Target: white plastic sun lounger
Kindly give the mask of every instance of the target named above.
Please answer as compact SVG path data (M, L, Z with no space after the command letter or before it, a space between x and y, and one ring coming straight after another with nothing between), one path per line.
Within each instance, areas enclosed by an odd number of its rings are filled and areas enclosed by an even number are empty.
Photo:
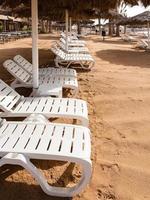
M55 75L60 76L70 76L77 77L77 75L76 70L72 69L60 68L46 67L48 68L39 68L39 71L40 75L44 75L57 76ZM33 67L31 63L23 57L20 55L16 55L13 59L14 61L28 72L31 74L32 74L32 69Z
M12 165L17 165L21 166L27 170L35 179L41 187L41 188L47 195L65 197L70 197L75 195L81 192L89 182L91 177L92 171L92 166L90 156L91 152L90 131L88 128L80 126L62 124L31 122L27 120L22 122L7 122L1 119L0 126L0 167L7 164ZM56 187L50 186L44 176L29 159L48 160L55 160L62 161L79 164L81 165L83 169L81 178L78 184L71 188L65 187Z
M67 51L67 53L84 53L88 54L89 52L88 48L86 47L69 47ZM61 42L57 42L56 45L60 47L58 48L60 48L64 51L66 51L65 45Z
M71 32L69 32L68 35L72 40L78 40L78 39L77 35L76 35ZM66 38L66 34L67 33L63 32L61 34L61 38L62 36L65 40Z
M4 62L3 65L11 74L11 75L15 77L16 79L11 85L13 88L24 87L32 88L32 75L30 74L16 63L12 60L8 60ZM39 83L40 87L43 85L48 86L44 88L53 87L61 87L70 89L74 90L74 94L76 94L78 90L78 83L76 78L75 77L59 76L50 76L44 75L46 76L39 76Z
M52 46L51 49L52 52L56 55L55 62L56 66L59 67L62 65L66 65L67 68L71 66L75 67L74 63L75 64L79 64L81 68L88 70L89 70L93 67L95 63L94 60L90 54L72 54L66 53L56 46Z
M147 40L143 39L139 39L137 45L137 47L143 49L147 49L148 45L148 44Z
M123 36L122 34L122 39L127 42L136 42L137 40L135 37L125 34Z
M50 118L56 118L54 117L63 118L68 118L80 120L81 122L84 126L88 126L88 117L87 104L85 101L77 99L67 98L59 98L39 97L27 97L21 96L14 90L1 80L0 81L0 111L1 109L0 115L6 117L26 117L33 113L36 114L43 114L45 117Z
M85 44L78 42L80 41L76 42L72 41L74 42L72 42L68 41L68 46L71 47L85 47ZM65 38L60 38L60 42L62 42L65 46L66 42L64 39Z
M80 41L80 43L85 45L85 41L81 40L80 40L77 38L71 35L68 35L68 42L73 43L79 43ZM66 34L63 34L61 35L64 40L66 40Z

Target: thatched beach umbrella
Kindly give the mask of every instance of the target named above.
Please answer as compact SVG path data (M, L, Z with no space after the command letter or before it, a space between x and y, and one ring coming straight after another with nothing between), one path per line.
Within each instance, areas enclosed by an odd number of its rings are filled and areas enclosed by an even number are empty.
M147 24L148 38L148 49L150 49L150 11L146 11L142 13L135 16L131 18L130 18L129 22L133 24L133 23L136 24Z

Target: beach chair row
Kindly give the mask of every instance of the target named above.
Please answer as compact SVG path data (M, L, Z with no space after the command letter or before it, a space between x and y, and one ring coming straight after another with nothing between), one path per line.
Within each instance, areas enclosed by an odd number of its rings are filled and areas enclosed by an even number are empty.
M122 39L127 42L136 42L136 48L142 49L146 49L145 50L149 48L148 41L148 39L144 33L142 36L141 32L140 34L138 34L130 35L132 34L128 35L126 34L122 35Z
M91 152L91 146L90 131L88 127L89 122L88 117L88 111L87 104L84 100L72 98L63 98L63 92L60 94L53 97L53 90L56 89L68 88L77 93L78 89L77 73L74 69L60 68L39 68L39 79L41 90L45 92L43 93L39 91L34 96L24 97L14 90L19 87L32 88L32 64L20 55L16 55L13 59L6 60L3 65L7 70L16 80L11 84L12 87L8 86L4 81L0 80L0 158L0 167L7 164L15 165L19 165L26 169L35 179L39 184L44 192L48 195L66 197L71 197L81 192L89 182L92 173ZM48 160L55 160L69 162L78 164L82 166L82 175L80 181L74 186L70 188L68 187L58 187L50 186L43 175L35 166L31 161L31 159ZM68 124L49 122L55 118L63 118L72 119L72 121L76 120L77 124L76 125L68 122ZM25 121L5 121L6 117L24 117Z
M59 42L54 43L51 48L51 50L56 56L54 62L55 60L55 65L58 67L64 66L67 68L72 67L77 68L81 68L85 70L91 70L92 67L94 67L95 62L93 58L90 54L88 49L85 45L85 41L81 40L80 41L77 37L70 35L68 37L68 41L66 41L66 35L65 33L61 33L61 37ZM67 49L66 47L67 45Z
M0 43L3 44L7 42L9 42L24 38L29 37L31 36L31 32L25 31L17 31L13 32L1 32L0 35Z

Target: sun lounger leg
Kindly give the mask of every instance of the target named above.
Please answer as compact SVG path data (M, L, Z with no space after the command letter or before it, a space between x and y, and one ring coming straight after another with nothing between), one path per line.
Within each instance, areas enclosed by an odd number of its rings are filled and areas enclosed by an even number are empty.
M80 65L82 69L87 70L92 70L90 69L94 66L94 62L87 63L87 60L86 62L82 63L84 62L79 62L79 66ZM73 61L71 62L69 62L66 68L68 68L75 63L77 62ZM88 65L88 67L86 67L83 65Z
M54 59L55 65L58 69L59 68L61 67L59 64L59 58L57 57Z
M88 183L90 179L92 170L91 162L90 161L80 160L77 159L77 162L81 164L83 167L83 175L80 182L74 187L70 188L54 187L50 186L47 182L45 178L36 167L32 164L28 158L21 154L10 153L0 159L0 167L7 164L15 165L19 165L26 169L27 171L31 173L31 174L36 180L40 185L43 191L47 194L53 196L67 197L71 197L77 194L82 191L82 190ZM64 159L65 161L65 156Z
M18 87L17 80L15 80L11 83L11 87L14 89L16 89Z
M23 84L19 82L15 79L11 84L11 87L15 90L17 88L26 87L27 88L31 88L31 86L26 84Z

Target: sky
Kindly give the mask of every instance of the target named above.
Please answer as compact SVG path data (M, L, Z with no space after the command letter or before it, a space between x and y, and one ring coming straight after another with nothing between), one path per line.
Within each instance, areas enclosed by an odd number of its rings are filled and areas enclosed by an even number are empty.
M128 17L132 17L133 16L141 13L147 10L149 10L150 12L150 7L148 7L146 8L141 5L137 6L131 7L129 5L127 8L127 12L126 12Z
M126 7L126 11L127 17L131 17L141 13L148 10L150 11L150 6L146 7L148 8L143 7L141 4L138 6L132 6L134 7L128 6ZM102 20L101 23L104 24L108 21L106 21ZM94 24L98 24L98 20L96 19Z

